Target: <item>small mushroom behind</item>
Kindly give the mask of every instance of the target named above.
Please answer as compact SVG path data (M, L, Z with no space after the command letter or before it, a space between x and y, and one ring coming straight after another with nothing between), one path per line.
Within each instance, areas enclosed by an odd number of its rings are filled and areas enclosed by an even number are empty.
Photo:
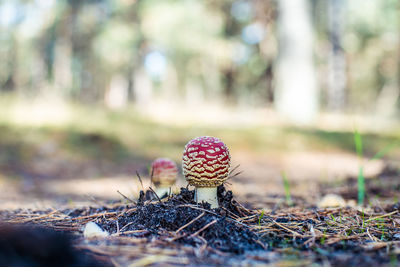
M177 166L174 161L167 158L158 158L152 162L151 169L151 176L152 182L156 188L155 187L155 191L158 197L162 198L169 195L171 186L173 186L177 179L178 170Z
M182 162L183 174L190 185L196 186L195 200L197 203L208 202L211 206L211 208L218 208L219 206L217 196L217 187L225 182L228 178L230 166L230 154L226 145L219 139L215 137L203 136L191 140L186 144L183 154L183 160Z

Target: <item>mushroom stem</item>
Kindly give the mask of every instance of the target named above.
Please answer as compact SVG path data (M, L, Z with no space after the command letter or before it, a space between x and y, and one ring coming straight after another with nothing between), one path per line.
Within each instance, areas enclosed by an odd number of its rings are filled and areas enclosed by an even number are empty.
M160 187L156 188L155 192L159 198L162 198L169 195L170 191L170 187Z
M196 191L195 196L196 203L207 202L210 204L212 209L220 207L219 206L217 196L217 187L196 187Z

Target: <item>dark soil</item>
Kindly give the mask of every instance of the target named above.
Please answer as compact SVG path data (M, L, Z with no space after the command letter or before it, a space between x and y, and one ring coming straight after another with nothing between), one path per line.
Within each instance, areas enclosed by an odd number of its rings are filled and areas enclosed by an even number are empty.
M182 188L180 194L162 202L151 203L147 204L143 197L139 199L136 209L126 211L121 213L116 220L110 220L103 218L97 221L99 225L110 233L116 233L120 228L126 231L147 230L139 233L128 234L128 236L138 236L150 238L165 236L171 237L171 235L165 233L174 232L186 225L177 235L171 238L176 242L182 244L194 246L199 246L206 242L210 247L225 252L240 254L250 250L262 249L263 245L258 241L258 237L255 233L251 231L247 225L240 223L227 216L228 214L241 215L248 215L245 210L238 205L233 199L231 191L225 191L225 187L221 186L218 191L221 207L214 210L209 210L209 204L198 205L198 209L194 208L194 191ZM117 211L114 209L106 210L102 209L101 211ZM74 217L83 215L75 212ZM192 235L198 231L198 235Z

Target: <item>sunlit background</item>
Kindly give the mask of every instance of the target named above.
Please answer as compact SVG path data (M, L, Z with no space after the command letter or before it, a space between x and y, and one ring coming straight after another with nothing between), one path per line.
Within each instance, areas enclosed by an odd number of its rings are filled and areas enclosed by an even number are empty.
M141 187L135 173L139 172L148 187L148 166L155 157L169 157L180 164L183 147L193 137L210 134L220 138L230 147L233 163L243 173L230 180L228 186L243 201L260 201L269 194L283 193L282 172L286 172L294 194L319 197L318 183L356 175L360 162L355 150L353 134L356 130L362 134L365 160L400 138L400 3L396 0L238 0L163 0L1 0L0 5L0 191L0 203L2 207L70 205L86 202L121 199L119 192L134 199ZM368 161L366 175L375 176L387 163L399 167L400 149L393 149L380 160ZM186 184L182 176L175 190Z

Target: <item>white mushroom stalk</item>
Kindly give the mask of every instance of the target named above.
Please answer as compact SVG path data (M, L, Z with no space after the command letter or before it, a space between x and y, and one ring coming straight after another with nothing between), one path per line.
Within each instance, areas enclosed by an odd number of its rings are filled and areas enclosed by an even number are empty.
M211 208L218 208L219 206L217 195L217 187L225 182L229 175L230 163L230 155L227 147L220 139L213 137L205 136L196 138L188 142L184 149L182 165L184 175L189 184L196 187L195 199L196 203L207 202L211 205Z
M207 202L211 205L211 208L218 208L219 206L217 195L217 187L196 187L195 195L195 199L196 203Z
M157 196L161 198L169 195L171 191L171 187L175 184L177 177L178 169L175 163L171 160L167 158L158 158L152 162L151 169L151 176L152 182L156 188L155 187L155 192Z

